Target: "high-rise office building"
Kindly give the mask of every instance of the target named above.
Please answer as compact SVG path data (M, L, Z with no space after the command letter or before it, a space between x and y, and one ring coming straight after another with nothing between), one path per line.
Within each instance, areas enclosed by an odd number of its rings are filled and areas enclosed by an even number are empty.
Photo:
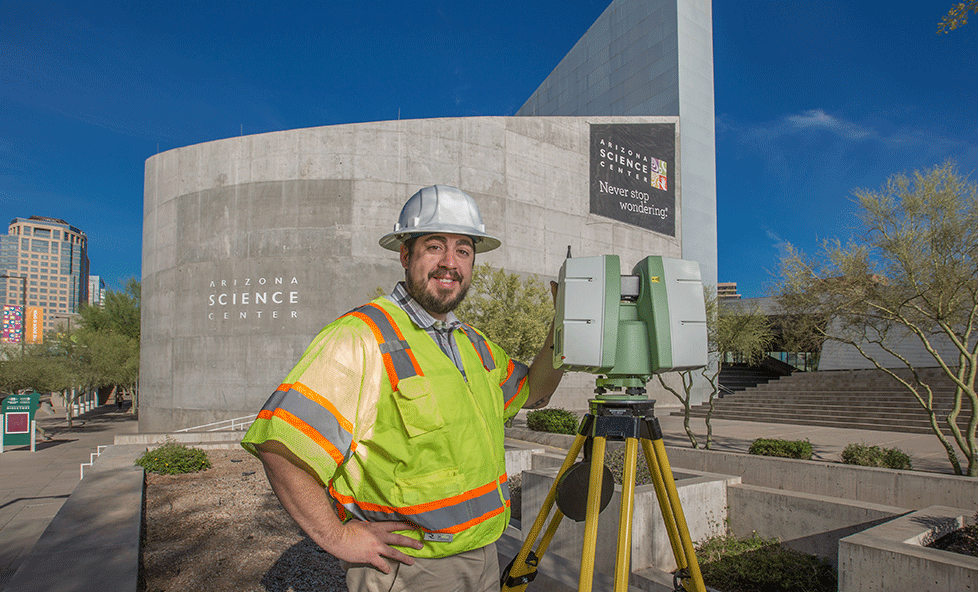
M43 310L43 329L48 330L67 323L69 316L77 313L81 304L88 302L89 286L89 261L87 253L87 235L63 220L40 216L26 218L15 218L9 225L8 234L0 236L0 277L0 290L0 305L20 307L25 305Z
M88 283L89 287L88 304L94 306L103 306L106 289L106 284L98 275L90 275Z
M722 300L736 300L741 299L741 295L737 291L737 282L717 282L717 297Z

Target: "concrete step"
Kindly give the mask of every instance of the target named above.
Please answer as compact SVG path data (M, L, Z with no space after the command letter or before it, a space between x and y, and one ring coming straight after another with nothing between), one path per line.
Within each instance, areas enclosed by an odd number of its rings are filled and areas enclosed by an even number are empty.
M875 418L835 417L818 414L803 413L749 412L714 412L711 419L721 419L737 421L751 421L755 422L818 426L877 431L888 431L908 433L931 434L932 430L929 423L925 420L904 420L898 421ZM706 417L706 410L691 410L691 416L701 418ZM951 430L942 426L942 431L949 435ZM966 427L963 422L958 422L962 430ZM676 412L672 415L682 415L682 412Z
M928 417L915 397L900 383L880 370L861 370L805 373L799 372L726 395L715 400L712 418L723 419L889 431L912 433L932 433ZM938 369L922 369L919 377L933 388L933 407L942 421L953 405L954 387L950 380ZM705 417L709 406L705 403L690 410L693 417ZM909 372L897 372L906 379L910 379Z
M743 400L735 400L731 398L726 398L722 400L715 401L714 407L721 409L780 408L835 411L842 412L890 412L913 413L917 412L924 413L923 409L916 401L895 403L883 401L870 404L856 401L818 401L814 400L800 401ZM939 413L948 413L951 409L952 405L936 404L931 407Z
M753 404L823 404L832 405L906 407L918 407L919 403L916 398L906 397L893 398L882 396L867 397L830 395L822 396L792 396L788 394L783 394L776 396L770 396L754 392L745 392L725 396L715 399L716 402L726 404L742 403ZM951 407L953 403L953 399L935 398L933 402L934 407L944 406Z

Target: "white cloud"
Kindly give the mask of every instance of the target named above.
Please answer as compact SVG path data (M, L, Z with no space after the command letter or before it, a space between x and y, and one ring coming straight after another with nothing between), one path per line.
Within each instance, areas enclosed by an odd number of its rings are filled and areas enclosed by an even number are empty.
M810 130L825 130L844 138L856 140L878 137L875 131L853 123L845 121L827 113L821 109L812 109L799 114L785 116L782 121L788 125L787 129Z

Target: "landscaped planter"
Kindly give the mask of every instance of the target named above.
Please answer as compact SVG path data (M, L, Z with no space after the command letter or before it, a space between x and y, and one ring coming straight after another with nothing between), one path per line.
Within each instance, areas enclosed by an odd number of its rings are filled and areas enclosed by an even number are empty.
M971 515L973 511L939 506L931 506L843 539L839 543L839 592L921 592L934 590L961 592L978 590L978 558L942 550L929 548L924 546L965 525L965 517Z

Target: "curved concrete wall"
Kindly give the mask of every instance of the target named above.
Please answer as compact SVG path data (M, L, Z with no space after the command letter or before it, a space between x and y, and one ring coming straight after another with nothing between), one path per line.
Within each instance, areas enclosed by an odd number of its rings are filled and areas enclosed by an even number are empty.
M142 344L139 412L141 432L168 431L255 413L287 373L322 326L404 277L396 255L379 247L378 238L392 229L403 202L420 187L439 183L461 187L478 201L488 232L502 239L503 247L478 259L509 271L555 277L570 245L575 256L618 254L626 271L647 254L681 257L681 180L677 185L675 239L589 213L589 125L593 123L678 123L675 117L488 117L374 122L294 130L215 141L165 152L146 161L142 275ZM584 375L559 393L555 405L583 409L593 381Z

